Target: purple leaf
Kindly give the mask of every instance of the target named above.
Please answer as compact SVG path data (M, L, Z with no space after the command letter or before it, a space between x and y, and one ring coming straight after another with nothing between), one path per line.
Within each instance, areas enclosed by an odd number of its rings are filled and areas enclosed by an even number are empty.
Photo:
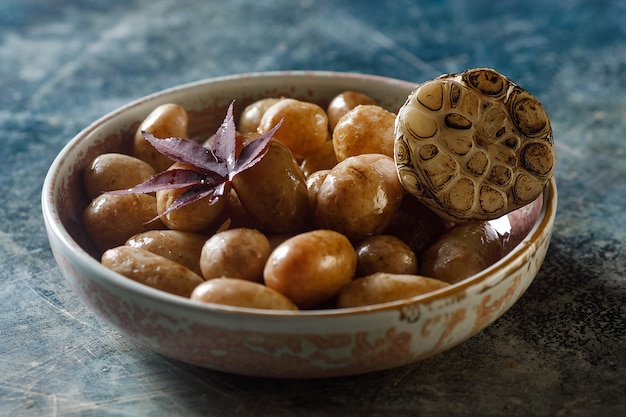
M228 108L226 117L210 143L209 148L217 158L219 161L225 161L228 171L232 170L235 166L236 150L236 129L233 116L233 100Z
M189 189L182 193L167 210L160 214L160 216L165 216L175 210L182 207L193 203L213 194L214 194L215 190L214 188L209 188L201 186L197 186Z
M211 171L223 176L228 176L228 169L224 164L216 160L215 156L207 149L200 144L192 140L188 139L173 137L160 139L147 132L142 132L145 139L159 152L167 156L174 161L190 165L203 171Z
M114 194L118 195L140 193L150 193L166 189L181 188L201 184L207 182L207 178L206 174L195 172L197 171L182 169L173 169L160 172L144 182L132 188L124 190L110 191L109 194ZM216 182L220 180L214 178Z

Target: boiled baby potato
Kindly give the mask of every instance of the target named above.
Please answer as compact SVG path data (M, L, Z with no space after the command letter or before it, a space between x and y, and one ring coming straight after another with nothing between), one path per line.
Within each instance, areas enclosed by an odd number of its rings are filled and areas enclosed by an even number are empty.
M310 211L308 192L305 179L300 168L286 145L272 138L268 145L268 150L264 157L253 166L238 174L233 178L232 183L240 201L250 215L264 231L275 233L289 233L300 231L308 220Z
M383 233L396 236L408 245L419 259L425 250L435 242L452 224L443 220L425 205L412 195L405 194L399 208L396 211L390 223Z
M166 213L179 197L188 190L188 186L184 188L171 188L160 190L156 192L157 204L157 209L163 223L171 229L190 232L199 232L211 226L219 217L222 213L227 199L225 196L217 198L212 204L209 204L210 196L205 197L201 199ZM167 169L184 169L192 170L196 169L188 165L176 162Z
M100 262L106 267L130 279L160 290L185 297L189 297L195 287L204 282L202 278L189 269L178 263L146 250L127 246L121 246L104 251Z
M193 291L190 297L191 299L207 303L212 303L240 307L279 310L298 310L297 306L284 296L276 291L261 284L241 279L224 277L209 280L197 286Z
M179 105L172 103L168 103L159 106L152 111L144 120L138 128L134 136L133 149L133 155L149 164L158 172L163 171L169 167L173 162L170 158L159 152L145 139L142 132L144 131L151 134L157 138L162 139L173 137L188 138L188 116L186 111Z
M281 98L270 97L268 98L260 99L245 107L241 115L237 126L238 130L242 133L256 132L263 115L269 107L278 102Z
M328 139L328 120L325 111L319 106L313 103L298 100L291 98L284 98L271 106L264 112L256 132L263 134L268 132L282 120L282 124L273 137L286 145L296 158L302 158L320 149Z
M502 256L502 243L499 235L493 226L487 222L469 223L455 225L444 234L430 247L423 253L420 274L450 283L455 283L483 270L499 260Z
M409 246L398 238L390 235L373 235L365 238L356 245L355 250L357 254L357 269L356 276L364 276L379 272L403 274L416 274L418 271L418 262L416 256Z
M356 268L356 255L350 241L344 236L334 231L328 230L315 230L308 232L302 233L288 239L276 247L269 257L264 270L264 280L266 285L284 295L301 308L313 308L335 296L339 290L353 278Z
M207 239L202 248L200 258L200 266L204 279L210 279L224 277L238 278L250 281L261 281L263 277L263 270L270 253L270 243L267 237L256 229L237 228L219 232Z
M333 98L327 108L327 114L331 131L334 129L340 119L347 113L359 105L375 105L377 104L376 100L365 94L355 91L344 91Z
M115 153L106 153L100 155L94 159L86 170L83 177L85 188L89 197L92 199L105 192L131 188L151 178L156 172L149 164L138 158L123 154Z
M448 286L449 284L439 280L416 275L402 274L377 273L363 277L354 280L342 288L338 295L337 304L337 308L345 308L367 306L388 302L400 300L427 293Z
M127 194L123 195L107 194L101 194L90 203L83 212L83 223L89 235L95 244L102 250L107 249L124 244L128 238L136 234L150 230L166 228L158 218L156 197L145 194Z
M146 250L164 257L179 263L200 275L202 274L200 267L200 257L202 248L208 237L204 235L196 233L173 230L151 230L133 236L126 241L125 245Z
M313 173L320 170L331 170L338 162L336 157L332 140L327 140L319 150L305 157L302 161L300 166L303 173L307 178Z
M335 230L345 235L355 242L367 236L381 233L388 225L402 200L404 190L398 179L395 163L391 157L380 154L364 154L345 159L334 167L328 174L318 190L314 210L314 218L317 228Z
M375 153L383 154L393 158L394 154L395 133L394 128L396 119L396 115L377 105L359 105L347 113L340 119L332 133L332 140L337 161L341 161L349 157L362 154Z

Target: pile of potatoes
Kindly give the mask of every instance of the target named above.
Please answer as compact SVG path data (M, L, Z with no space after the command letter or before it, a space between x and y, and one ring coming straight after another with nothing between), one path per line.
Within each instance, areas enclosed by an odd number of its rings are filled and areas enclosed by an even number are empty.
M207 198L162 215L185 189L164 189L151 194L110 194L106 192L131 188L163 170L182 167L154 149L143 137L142 130L160 138L187 137L188 119L185 109L173 103L157 107L137 129L131 154L108 153L96 157L84 173L84 187L92 201L84 211L84 227L100 251L102 264L126 277L161 290L200 301L244 307L284 310L355 307L399 300L442 288L476 273L503 257L502 239L489 223L455 225L444 222L401 187L393 157L395 114L378 105L375 100L359 92L347 91L337 95L325 109L314 103L283 97L258 99L243 110L237 124L238 146L243 146L283 121L268 145L268 152L259 163L234 177L229 192L210 205Z

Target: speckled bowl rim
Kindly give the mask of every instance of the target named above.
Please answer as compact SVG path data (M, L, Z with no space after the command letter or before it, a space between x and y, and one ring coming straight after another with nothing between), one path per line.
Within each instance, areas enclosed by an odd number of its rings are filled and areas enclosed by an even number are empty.
M204 303L167 293L133 281L104 267L76 242L62 223L54 201L53 191L60 178L59 168L65 163L66 155L86 137L121 114L148 101L176 92L193 89L201 85L223 83L251 78L264 79L292 77L341 78L357 81L379 83L403 87L407 87L407 95L417 84L406 81L374 75L344 72L322 71L270 71L238 74L206 79L171 87L137 99L112 111L98 119L73 137L63 148L52 163L43 183L42 194L42 213L49 233L53 233L66 247L71 249L68 256L82 267L93 271L92 279L99 277L111 284L121 288L128 293L132 293L177 307L214 314L278 317L328 317L357 315L381 312L419 303L428 303L448 297L454 297L459 294L480 293L482 288L486 288L502 280L507 279L508 275L502 276L502 271L506 269L513 271L529 260L525 254L533 249L534 242L538 241L547 228L552 228L557 208L557 194L556 181L554 177L547 183L544 191L542 208L537 220L524 239L499 261L482 271L455 284L424 294L400 300L368 306L351 308L289 311L267 310Z

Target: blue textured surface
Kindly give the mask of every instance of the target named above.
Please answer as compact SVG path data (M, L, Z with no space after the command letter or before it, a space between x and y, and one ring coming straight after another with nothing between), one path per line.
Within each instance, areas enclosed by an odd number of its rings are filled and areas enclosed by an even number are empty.
M618 1L526 0L522 2L476 0L398 1L391 2L290 0L209 2L166 0L101 1L4 0L0 5L0 170L0 415L94 415L327 416L344 415L383 416L500 416L614 416L626 414L626 213L626 2ZM271 381L220 374L171 361L138 347L99 320L77 301L55 265L45 235L39 204L42 180L55 155L72 136L102 115L131 100L166 87L210 77L243 72L284 69L318 69L363 72L422 82L443 73L479 66L494 67L540 98L551 116L558 156L559 211L552 244L540 275L519 302L490 328L450 351L408 367L358 377L313 381Z

